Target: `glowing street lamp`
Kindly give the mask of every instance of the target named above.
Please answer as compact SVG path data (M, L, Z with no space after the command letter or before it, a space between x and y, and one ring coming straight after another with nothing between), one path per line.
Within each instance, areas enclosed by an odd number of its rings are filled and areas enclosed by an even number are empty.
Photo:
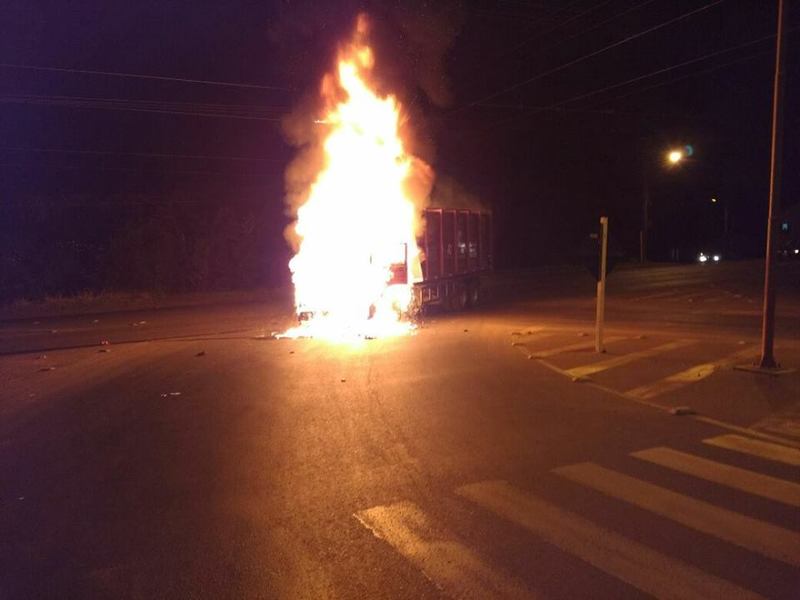
M650 165L646 158L644 163L643 174L643 197L642 226L640 232L640 262L644 262L646 258L647 237L649 226L649 177ZM667 152L665 156L668 164L672 166L676 166L695 153L692 145L687 145L682 148L675 148Z
M667 158L670 163L674 165L677 164L684 159L684 152L681 150L673 150L668 153Z

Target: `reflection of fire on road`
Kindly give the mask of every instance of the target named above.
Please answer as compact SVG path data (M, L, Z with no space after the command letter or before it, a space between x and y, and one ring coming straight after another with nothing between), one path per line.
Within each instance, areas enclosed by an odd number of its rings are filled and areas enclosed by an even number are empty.
M340 50L335 71L325 76L320 89L325 113L315 124L323 157L319 170L308 179L291 231L296 242L296 253L289 263L294 287L296 310L301 324L284 335L332 338L390 335L408 331L411 325L402 319L412 300L412 283L421 278L417 241L419 207L414 202L426 198L432 178L430 168L407 152L400 134L402 109L394 96L380 97L371 81L375 58L366 41L368 24L362 14L358 19L353 38Z

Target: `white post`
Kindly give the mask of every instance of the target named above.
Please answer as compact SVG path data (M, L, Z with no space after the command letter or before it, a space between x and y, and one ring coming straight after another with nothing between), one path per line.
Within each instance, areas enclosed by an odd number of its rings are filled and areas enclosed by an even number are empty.
M605 293L606 273L607 253L608 217L600 217L601 231L601 238L600 242L601 246L600 256L599 275L597 286L596 338L595 347L597 353L605 353L603 342L604 315L605 305Z

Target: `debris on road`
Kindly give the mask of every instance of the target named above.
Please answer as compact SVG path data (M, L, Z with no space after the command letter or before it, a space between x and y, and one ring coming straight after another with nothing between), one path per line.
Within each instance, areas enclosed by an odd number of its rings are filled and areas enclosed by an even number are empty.
M343 378L341 379L340 380L341 383L345 383L346 381L347 380Z
M110 349L108 348L100 348L99 350L98 348L98 353L109 353L110 351Z
M43 359L47 359L47 355L45 354L40 354L42 355L38 355L37 358L39 360Z
M45 367L41 367L39 370L40 372L49 371L55 370L55 366L47 366Z
M681 416L692 415L696 414L694 410L687 406L677 406L671 408L669 412L673 415L677 416Z
M94 324L95 324L99 323L99 319L95 319L91 322Z
M182 395L183 394L179 391L175 391L171 392L163 393L162 392L161 397L164 398L171 396L173 397Z
M578 337L587 337L588 335L588 333L584 332L579 332L578 335Z
M468 333L469 330L468 329L464 329L463 331L464 333Z
M203 350L195 354L196 357L201 357L206 355L206 352Z

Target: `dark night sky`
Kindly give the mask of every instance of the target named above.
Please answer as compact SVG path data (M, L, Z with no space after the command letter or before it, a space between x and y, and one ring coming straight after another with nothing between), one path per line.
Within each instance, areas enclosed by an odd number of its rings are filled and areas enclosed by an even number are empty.
M264 260L251 268L258 283L280 279L287 249L283 240L283 171L294 152L281 133L280 119L315 91L320 75L330 67L336 42L347 36L359 9L371 15L382 86L399 94L415 131L414 148L446 178L492 207L496 213L498 257L501 265L530 265L573 255L601 213L609 214L617 246L635 256L641 210L643 169L648 169L653 205L653 248L662 253L670 246L713 242L721 234L721 204L712 207L709 197L718 196L729 208L736 249L744 255L759 253L767 204L772 79L776 2L764 0L685 1L681 0L502 0L495 2L302 2L108 1L59 2L5 0L1 9L0 63L132 73L212 81L249 83L277 90L0 67L0 227L29 251L58 252L53 238L88 247L98 254L157 203L255 215ZM783 201L786 206L800 200L800 42L796 33L787 36ZM696 153L681 169L665 170L660 159L665 148L691 143ZM90 287L109 285L110 280L95 273L82 279ZM788 30L800 27L800 7L787 16ZM49 264L41 255L28 270ZM36 219L28 214L34 204L41 207ZM55 225L41 211L58 215ZM14 264L26 263L19 251Z

